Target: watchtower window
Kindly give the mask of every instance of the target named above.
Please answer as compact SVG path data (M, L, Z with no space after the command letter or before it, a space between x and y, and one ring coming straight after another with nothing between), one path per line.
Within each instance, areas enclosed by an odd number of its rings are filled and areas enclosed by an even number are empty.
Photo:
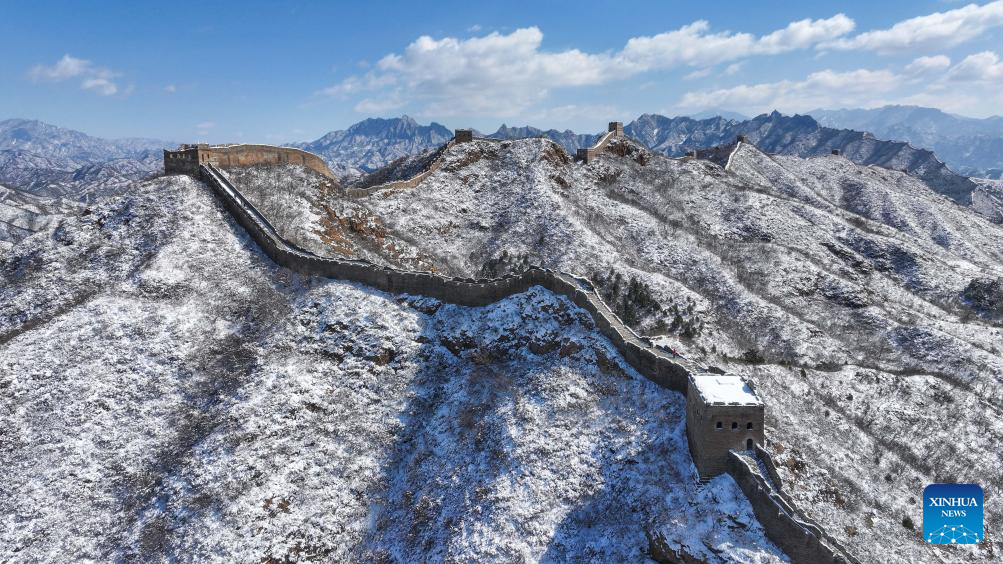
M752 422L748 422L746 427L748 430L752 430L753 428L753 424Z
M721 421L717 421L716 423L716 427L717 429L721 429L723 428L723 424Z
M732 430L736 430L738 427L738 423L736 422L732 422L731 426Z
M753 439L749 438L746 442L746 449L751 451L754 447L754 443Z

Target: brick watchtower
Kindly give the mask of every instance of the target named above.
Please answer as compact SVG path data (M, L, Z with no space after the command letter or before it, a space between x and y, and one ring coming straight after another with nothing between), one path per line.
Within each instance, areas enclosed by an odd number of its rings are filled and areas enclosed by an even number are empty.
M576 152L576 158L581 161L587 163L591 161L595 156L601 152L611 139L619 137L624 137L624 128L622 122L608 122L608 131L595 146L588 148L578 148Z
M765 418L764 405L747 382L739 376L702 373L690 375L687 393L687 436L692 457L702 478L713 476L728 471L729 451L752 450L756 444L763 445L765 438L764 428Z

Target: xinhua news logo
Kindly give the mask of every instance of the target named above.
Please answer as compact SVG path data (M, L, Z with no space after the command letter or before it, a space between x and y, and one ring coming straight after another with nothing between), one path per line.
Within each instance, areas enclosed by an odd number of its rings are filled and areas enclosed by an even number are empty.
M924 505L923 510L923 533L925 541L931 544L976 544L983 540L983 491L980 486L973 484L932 484L925 488L923 494Z

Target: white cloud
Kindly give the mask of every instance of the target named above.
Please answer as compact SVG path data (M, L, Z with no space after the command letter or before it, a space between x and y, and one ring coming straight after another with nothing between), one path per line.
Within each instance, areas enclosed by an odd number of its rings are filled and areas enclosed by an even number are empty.
M392 95L379 98L365 98L358 102L354 107L355 111L362 114L379 115L395 110L399 109L406 105L405 101L401 99L397 92Z
M56 82L79 76L89 72L93 67L92 62L74 57L66 54L52 66L38 65L32 68L29 72L30 77L36 81L52 81Z
M196 128L202 132L204 132L215 127L216 123L212 121L204 121L196 124Z
M82 81L81 88L85 90L90 90L105 96L114 95L118 90L117 85L110 81L104 78L89 78Z
M986 51L969 55L952 67L950 58L943 55L919 57L903 67L902 71L863 69L846 72L824 70L810 74L802 80L790 80L753 84L741 84L727 88L691 91L684 94L676 106L677 110L697 110L716 107L730 107L745 113L755 114L776 108L788 113L828 107L875 107L888 104L910 104L936 107L944 110L973 116L998 114L1003 98L1000 87L1003 83L1003 62L995 52Z
M707 66L740 59L753 55L773 55L810 47L818 42L831 40L853 31L855 24L851 19L841 13L830 18L816 20L806 19L791 23L784 28L758 38L748 33L709 33L710 25L707 21L700 20L676 30L648 37L631 38L616 58L621 63L638 71L671 68L679 66Z
M691 80L708 77L713 71L713 67L707 67L699 70L695 70L683 76L683 80Z
M937 55L935 56L924 56L916 58L909 64L905 68L906 73L913 75L924 75L930 73L939 72L945 70L950 66L951 62L950 58L944 55Z
M712 32L707 21L698 21L672 31L648 37L633 37L617 52L587 53L574 48L553 52L542 50L543 33L536 27L518 29L508 34L494 33L465 39L421 36L399 53L391 53L382 58L371 72L350 77L320 92L330 96L365 96L355 107L361 112L395 109L410 103L420 104L416 112L441 116L487 114L502 117L517 115L547 98L552 89L605 84L644 72L689 66L706 68L755 55L771 55L810 47L817 42L834 39L852 31L855 23L844 15L838 14L829 19L795 21L782 29L761 37L746 33Z
M724 76L731 76L739 72L744 66L744 62L740 62L738 63L734 63L725 68L723 72Z
M821 107L871 106L882 103L886 95L898 89L902 81L901 77L888 70L874 70L862 69L846 72L838 72L828 69L813 73L801 81L784 80L770 83L744 84L722 89L688 92L681 99L679 107L687 109L700 109L712 107L727 107L750 113L757 113L781 107L786 111L803 111Z
M173 84L169 84L163 88L166 93L172 94L177 92L177 86Z
M755 48L757 52L767 54L776 54L810 47L817 43L832 40L853 31L855 27L855 22L841 13L830 18L817 20L806 19L793 22L786 27L761 38L757 42Z
M1003 0L981 5L971 4L956 9L912 18L896 23L891 28L865 32L849 38L820 43L819 47L825 49L848 50L865 50L888 53L924 47L942 48L955 46L979 36L992 28L1003 25Z
M985 51L968 56L948 71L948 79L954 81L982 81L991 82L1003 80L1003 64L996 53L991 51Z
M115 94L119 91L118 85L111 80L120 74L105 68L95 66L91 61L74 57L66 53L61 59L51 66L37 65L28 72L29 77L35 82L60 82L70 79L81 79L80 87L85 90L92 91L101 95L107 96Z

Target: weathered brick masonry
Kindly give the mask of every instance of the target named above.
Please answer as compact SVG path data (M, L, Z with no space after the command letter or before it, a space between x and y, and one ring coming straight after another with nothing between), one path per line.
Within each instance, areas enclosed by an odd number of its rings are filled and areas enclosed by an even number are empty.
M325 162L319 156L299 149L269 145L249 144L219 145L199 144L184 144L176 150L164 150L165 174L181 174L198 175L200 164L211 164L219 168L227 168L235 166L247 166L261 164L299 164L311 169L328 178L335 179L334 175Z

